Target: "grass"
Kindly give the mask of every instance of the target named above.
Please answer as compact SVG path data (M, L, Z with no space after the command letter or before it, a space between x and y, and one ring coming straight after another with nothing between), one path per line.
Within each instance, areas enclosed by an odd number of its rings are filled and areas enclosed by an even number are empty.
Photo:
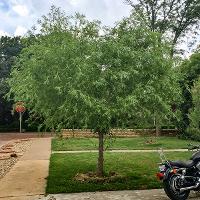
M160 188L162 187L161 182L157 181L155 174L157 171L158 165L156 164L160 162L159 155L156 153L113 153L105 152L105 172L113 171L125 177L108 183L84 183L74 180L77 173L85 173L96 170L97 154L95 153L69 154L52 154L50 161L50 165L49 174L46 191L48 193L64 193L83 192L87 192L113 190L122 190L141 189ZM166 154L167 158L172 159L187 159L191 156L191 152L179 152L177 153Z
M197 143L193 141L189 140L185 140L179 139L175 137L161 137L157 138L155 143L151 144L148 144L147 141L152 138L150 137L136 137L132 138L116 138L111 144L109 148L110 149L124 149L122 150L129 149L156 149L161 147L165 149L181 149L186 148L189 143ZM67 139L53 139L52 142L52 150L57 151L78 150L94 150L98 148L98 139L96 138L71 138ZM108 140L105 144L105 146L109 146L110 142Z

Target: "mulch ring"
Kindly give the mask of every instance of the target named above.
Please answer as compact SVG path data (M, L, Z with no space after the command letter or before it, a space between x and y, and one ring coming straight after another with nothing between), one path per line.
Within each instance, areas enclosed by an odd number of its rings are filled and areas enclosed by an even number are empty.
M9 171L12 167L18 160L23 154L30 146L31 144L31 140L29 139L22 139L20 140L15 140L8 143L4 145L0 148L0 179L4 177Z
M108 172L110 173L106 176L101 177L97 176L98 175L94 172L90 172L86 173L80 173L76 174L76 177L75 175L74 180L81 182L94 183L106 183L118 181L120 178L120 180L125 178L125 177L114 172Z

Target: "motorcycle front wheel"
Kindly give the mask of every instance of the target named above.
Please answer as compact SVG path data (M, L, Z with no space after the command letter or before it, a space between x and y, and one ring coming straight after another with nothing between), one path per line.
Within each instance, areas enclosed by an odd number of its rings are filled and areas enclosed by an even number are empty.
M173 200L186 200L188 198L190 191L191 190L187 190L182 192L181 193L179 189L176 189L176 187L178 184L179 179L178 175L174 174L170 175L169 176L165 181L164 179L163 183L165 192L170 199Z

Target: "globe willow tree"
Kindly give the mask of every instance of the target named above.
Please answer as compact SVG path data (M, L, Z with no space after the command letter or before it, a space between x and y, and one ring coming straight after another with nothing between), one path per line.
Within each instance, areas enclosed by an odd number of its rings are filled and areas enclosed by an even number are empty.
M15 100L21 99L26 102L29 107L32 111L40 114L45 120L44 122L47 127L52 128L59 129L75 125L82 128L91 128L94 132L98 134L99 142L99 152L97 168L97 176L103 176L104 172L103 166L104 160L104 136L110 132L112 128L117 126L130 123L130 119L135 118L142 120L152 112L164 112L169 114L172 102L177 96L177 86L175 77L173 76L172 61L170 57L170 51L166 44L160 42L160 35L149 31L142 27L134 27L125 32L122 26L117 27L104 36L98 36L99 24L95 22L89 22L80 15L74 19L73 23L69 23L68 19L58 10L52 10L51 14L56 21L52 22L52 18L49 14L50 19L45 18L45 23L41 22L44 30L35 43L24 49L13 71L9 84L11 88L10 95L14 94Z

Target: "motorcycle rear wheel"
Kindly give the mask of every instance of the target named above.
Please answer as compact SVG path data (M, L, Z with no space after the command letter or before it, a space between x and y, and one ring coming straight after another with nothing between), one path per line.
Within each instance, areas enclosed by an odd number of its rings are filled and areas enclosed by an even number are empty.
M177 175L173 174L174 175L169 175L169 177L165 180L163 182L165 192L167 195L171 200L186 200L188 197L190 193L190 190L185 190L187 191L180 192L180 190L173 188L172 183L173 185L173 180L174 182L176 178L177 180Z

